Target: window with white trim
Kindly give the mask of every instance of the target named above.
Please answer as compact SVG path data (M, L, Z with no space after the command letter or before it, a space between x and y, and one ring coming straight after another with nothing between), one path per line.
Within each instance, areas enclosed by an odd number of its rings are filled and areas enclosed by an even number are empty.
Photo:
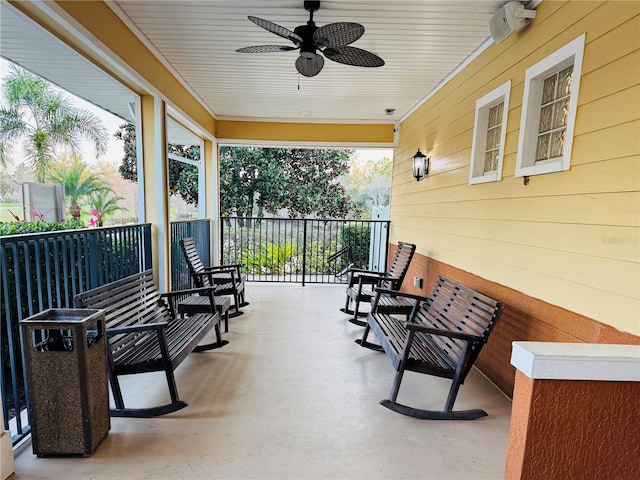
M474 184L497 181L501 180L501 176L504 152L504 148L511 82L509 81L476 101L476 106L471 160L470 167L469 184Z
M585 35L582 35L527 70L525 76L525 84L515 177L520 177L569 170L570 162L584 47Z

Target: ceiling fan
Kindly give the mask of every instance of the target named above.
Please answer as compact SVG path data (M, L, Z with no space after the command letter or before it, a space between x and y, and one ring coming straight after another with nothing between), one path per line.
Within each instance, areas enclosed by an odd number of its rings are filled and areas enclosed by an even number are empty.
M260 45L241 48L235 51L239 53L269 53L287 51L300 50L300 54L295 63L296 68L299 73L307 77L313 77L321 71L324 65L324 57L316 52L321 52L325 57L333 61L347 65L367 67L379 67L385 64L383 59L372 53L359 48L347 46L357 40L363 35L365 28L361 24L349 22L332 23L319 27L313 22L313 13L320 8L320 1L304 1L304 9L310 13L310 18L306 25L300 25L292 31L267 20L252 16L248 16L249 20L268 31L291 41L295 46L277 45Z

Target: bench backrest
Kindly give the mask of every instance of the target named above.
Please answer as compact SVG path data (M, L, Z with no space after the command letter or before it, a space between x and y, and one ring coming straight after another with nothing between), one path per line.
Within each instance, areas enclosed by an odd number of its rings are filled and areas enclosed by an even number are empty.
M432 328L448 330L478 336L479 340L471 345L471 352L464 367L462 378L467 374L488 338L500 315L503 306L498 302L444 276L439 276L436 286L428 299L415 314L413 320ZM465 342L436 335L429 335L431 340L457 364L462 355Z
M389 268L385 273L386 277L398 278L398 280L382 280L380 287L382 288L395 290L399 290L407 273L411 260L415 252L416 246L417 245L403 242L398 242L397 250L394 258Z
M107 329L147 323L168 322L172 319L168 306L161 300L160 295L155 285L152 270L148 270L124 278L97 288L82 293L74 297L74 307L79 308L105 309L105 321ZM110 337L112 351L127 345L119 345L118 341L133 342L133 336L129 335L119 340L119 336Z
M180 240L180 245L188 265L190 273L201 273L205 271L205 268L197 251L193 237L187 237ZM200 275L194 278L196 287L206 287L211 286L210 278L206 275Z

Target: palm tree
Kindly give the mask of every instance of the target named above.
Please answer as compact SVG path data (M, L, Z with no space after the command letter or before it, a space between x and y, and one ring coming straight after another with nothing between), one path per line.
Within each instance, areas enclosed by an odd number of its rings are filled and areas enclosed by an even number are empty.
M59 161L52 164L50 178L51 183L62 184L64 187L64 192L70 207L70 214L74 219L79 220L81 215L81 209L80 204L83 198L87 197L97 191L110 190L101 177L89 171L86 164L80 160L78 156L72 156L69 162L68 157L64 157Z
M2 87L2 97L5 103L0 108L0 164L6 164L7 155L15 142L22 140L25 156L33 165L36 181L43 182L47 179L49 167L59 147L66 147L77 155L79 142L83 139L88 139L93 143L97 158L107 151L108 135L100 119L89 111L75 107L69 98L56 91L43 79L22 68L11 64L10 69L11 73L4 79Z
M103 225L105 217L113 214L118 211L122 211L126 210L118 205L119 201L124 200L124 198L116 195L109 187L105 189L94 191L90 196L88 203L94 214L97 219L95 220L96 226L102 227Z

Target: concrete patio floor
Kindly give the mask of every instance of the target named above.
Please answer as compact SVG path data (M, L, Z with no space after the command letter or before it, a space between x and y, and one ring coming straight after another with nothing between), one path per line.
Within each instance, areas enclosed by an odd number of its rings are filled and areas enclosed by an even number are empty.
M354 342L363 330L347 322L347 316L338 311L344 300L344 285L248 284L246 314L230 320L230 331L223 336L231 343L220 350L192 354L176 371L179 394L190 406L173 414L149 419L112 418L110 433L90 458L36 458L28 444L15 458L15 479L253 479L503 479L510 422L511 402L477 371L472 372L461 389L455 409L483 408L490 416L476 421L425 421L402 416L378 405L390 392L394 371L385 355L359 347ZM398 401L416 407L442 409L450 381L409 372L405 376ZM169 402L163 373L128 376L123 383L126 406L135 407Z

